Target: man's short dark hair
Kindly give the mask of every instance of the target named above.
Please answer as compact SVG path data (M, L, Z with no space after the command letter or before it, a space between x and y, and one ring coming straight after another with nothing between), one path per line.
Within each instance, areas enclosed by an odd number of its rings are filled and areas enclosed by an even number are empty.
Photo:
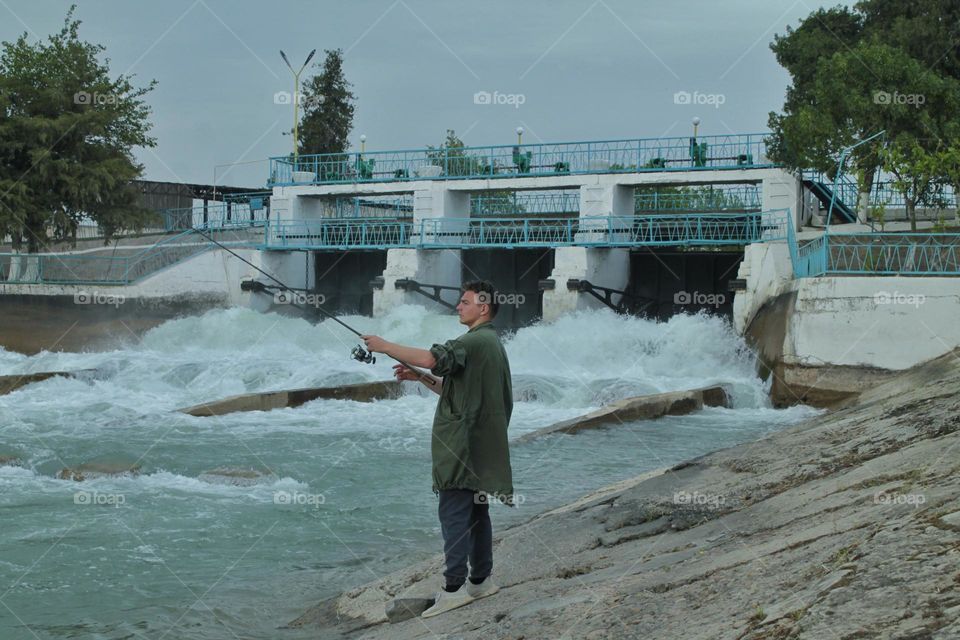
M477 293L477 302L480 304L488 304L490 308L490 315L492 319L496 316L500 306L496 294L495 288L491 282L484 280L476 280L465 283L462 287L465 292L469 291Z

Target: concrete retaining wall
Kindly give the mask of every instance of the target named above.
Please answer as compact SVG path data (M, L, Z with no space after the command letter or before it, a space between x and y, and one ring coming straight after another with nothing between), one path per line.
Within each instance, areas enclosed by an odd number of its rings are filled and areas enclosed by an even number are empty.
M768 300L755 315L746 332L768 373L774 376L771 393L774 404L781 406L801 402L818 406L830 406L888 379L894 373L938 357L960 345L960 277L822 277L800 279L790 282L783 293Z
M250 304L250 294L240 291L240 279L255 273L254 269L222 250L216 248L166 268L133 285L125 286L60 285L38 284L20 285L0 284L0 344L7 349L28 353L44 350L77 350L106 347L118 340L129 340L166 321L179 316L202 313L210 309ZM255 264L260 262L260 251L246 249L235 252Z

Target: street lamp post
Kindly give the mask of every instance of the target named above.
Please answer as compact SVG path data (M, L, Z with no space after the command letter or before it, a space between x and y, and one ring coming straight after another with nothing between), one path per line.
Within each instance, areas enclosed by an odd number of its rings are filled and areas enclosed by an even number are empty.
M281 50L280 55L293 74L295 79L293 99L294 113L293 140L293 170L297 171L298 155L298 144L299 106L300 98L299 100L300 75L305 68L316 53L316 48L310 52L310 53L298 71L294 70L285 53Z

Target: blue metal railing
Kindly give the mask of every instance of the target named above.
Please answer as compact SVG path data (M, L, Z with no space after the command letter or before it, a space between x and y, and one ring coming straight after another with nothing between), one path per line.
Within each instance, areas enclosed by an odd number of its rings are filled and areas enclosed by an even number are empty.
M402 248L410 246L413 224L412 220L393 220L377 218L351 218L335 219L331 218L311 221L283 222L268 222L266 232L264 249L350 249L354 248L375 249Z
M890 180L879 179L874 182L869 195L868 202L870 207L884 206L888 208L905 208L905 197ZM856 211L859 207L860 198L858 185L845 174L837 180L836 205L843 204L852 211ZM957 205L956 192L953 186L945 183L936 183L933 188L931 197L927 201L917 205L928 208L935 207L941 207L945 209L954 209ZM803 174L804 179L823 183L829 189L833 189L834 181L824 174L812 171L808 171Z
M746 185L729 188L716 188L711 190L699 189L695 191L673 192L638 192L635 196L635 208L636 212L647 211L676 211L701 212L735 210L743 211L752 210L759 210L761 206L761 190L759 185Z
M752 168L774 166L767 157L766 137L770 134L755 133L721 136L702 136L695 146L688 137L656 138L538 144L406 150L373 152L307 155L299 156L296 162L289 156L271 158L269 185L274 186L402 181L422 179L455 179L675 170Z
M741 245L759 241L787 239L790 215L785 209L760 213L588 217L542 218L520 217L452 218L430 218L417 221L370 219L331 219L278 223L268 222L265 249L334 249L446 248L503 247L512 248L570 246L624 247L637 246L712 246Z
M795 277L799 278L831 275L918 276L960 276L960 234L902 233L825 234L799 247L794 236L788 238Z
M827 261L825 271L830 274L911 275L960 275L960 234L873 233L852 235L832 235L827 237L826 257Z
M321 199L321 215L328 217L343 218L408 218L413 216L413 199L411 194L397 197L381 198L337 197L331 200L327 198Z
M840 176L836 180L837 191L834 194L838 202L843 204L855 211L857 207L859 195L859 186L845 174ZM828 177L825 173L817 171L804 171L802 175L804 180L808 180L822 184L832 191L835 183L835 179Z
M904 195L889 181L876 181L871 189L870 202L872 206L882 205L900 208L905 207ZM932 199L935 204L939 204L946 208L956 208L956 193L954 187L948 184L939 183L934 185ZM924 203L919 206L929 206L929 203Z
M827 236L823 235L801 246L797 246L796 241L790 240L790 253L795 277L813 277L825 274L827 259Z
M187 230L194 228L233 228L247 226L262 226L269 217L269 196L242 201L209 202L206 208L201 205L192 207L169 209L162 211L165 230L169 232Z
M580 202L579 191L571 192L556 191L547 193L530 193L516 192L501 194L483 194L471 195L470 202L471 217L478 217L502 215L510 215L517 216L525 214L535 216L562 215L566 214L578 216L580 209Z

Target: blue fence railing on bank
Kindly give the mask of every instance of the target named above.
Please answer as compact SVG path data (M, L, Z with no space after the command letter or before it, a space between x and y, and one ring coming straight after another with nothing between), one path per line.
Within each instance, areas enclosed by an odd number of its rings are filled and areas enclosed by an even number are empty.
M227 228L241 226L262 226L269 217L269 193L243 199L209 202L206 207L202 205L183 208L168 209L161 212L166 231L179 231L194 228Z
M865 233L861 234L825 234L801 246L791 247L791 256L794 260L794 272L796 277L812 277L832 275L915 276L960 276L960 234L910 233Z
M537 248L559 246L712 246L741 245L759 241L786 239L789 226L789 213L785 210L734 214L709 214L543 218L514 217L458 218L428 218L415 223L411 220L358 219L331 219L291 222L270 222L267 226L265 248L287 250L502 247L509 248Z
M425 179L498 178L524 176L552 176L570 174L679 170L739 169L774 166L767 156L766 133L754 133L719 136L652 138L558 143L449 148L306 155L298 156L296 163L291 156L271 157L269 184L273 186L403 181Z

